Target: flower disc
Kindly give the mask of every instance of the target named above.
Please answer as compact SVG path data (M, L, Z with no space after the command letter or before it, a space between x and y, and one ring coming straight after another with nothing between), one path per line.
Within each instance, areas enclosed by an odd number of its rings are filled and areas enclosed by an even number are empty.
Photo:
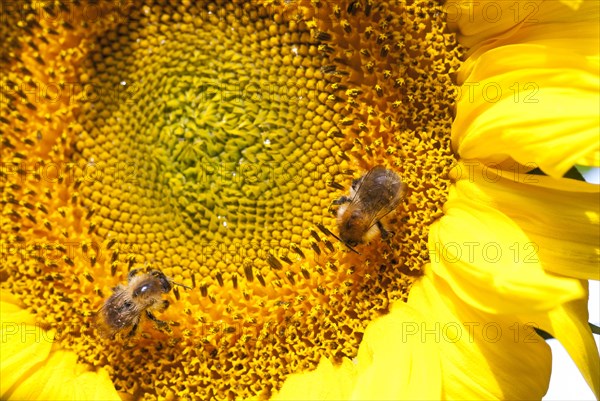
M49 178L48 160L57 163L56 179L40 179L40 174L9 174L4 206L3 239L23 249L3 265L3 285L18 295L45 327L56 328L61 347L75 351L81 362L107 367L116 388L124 394L237 399L250 396L267 397L288 374L315 367L321 356L354 357L368 321L387 311L389 301L406 298L410 284L428 258L428 224L440 216L448 185L446 174L454 161L448 142L453 98L448 72L457 66L459 52L452 36L446 33L440 6L422 2L400 6L352 2L343 5L319 3L263 6L257 3L202 2L173 5L155 1L111 11L109 17L90 19L84 6L73 5L73 19L66 25L53 20L23 26L25 33L33 30L37 56L46 61L33 69L28 52L16 46L8 81L20 84L31 81L60 82L71 90L68 100L31 106L17 96L10 101L11 115L1 123L12 128L4 153L19 166L21 156L42 162L41 175ZM384 223L395 234L388 242L377 238L352 253L331 234L337 232L334 200L348 193L352 181L377 164L396 171L409 186L407 198ZM175 282L185 285L164 296L172 305L157 317L170 323L163 329L143 319L138 336L100 339L92 317L117 283L124 283L131 268L159 268ZM18 138L20 132L35 133L25 140Z

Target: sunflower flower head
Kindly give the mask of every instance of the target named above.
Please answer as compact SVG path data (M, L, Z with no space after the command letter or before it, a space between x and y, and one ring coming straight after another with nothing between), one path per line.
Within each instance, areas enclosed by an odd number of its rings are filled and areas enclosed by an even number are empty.
M458 52L451 36L445 33L439 9L419 2L409 6L370 5L366 8L319 3L289 7L276 5L213 3L169 5L158 2L123 8L70 6L68 19L62 5L25 5L15 22L24 36L10 36L9 73L4 79L8 102L3 151L10 163L4 173L3 233L8 259L3 265L3 284L29 310L35 311L38 325L57 331L54 348L72 351L80 363L107 370L118 392L138 396L145 394L231 398L269 394L287 374L314 367L322 354L338 358L354 355L367 321L386 311L390 300L405 298L414 274L428 257L426 241L428 223L439 217L447 185L443 175L453 162L448 140L452 95L447 72L456 68ZM398 171L411 189L394 222L400 228L391 242L378 244L384 252L365 251L361 256L350 254L329 233L336 230L331 202L348 190L351 180L378 163ZM194 289L183 293L162 316L170 326L161 332L147 323L136 338L117 341L98 338L92 316L117 283L125 281L128 271L139 266L153 267Z
M349 373L338 381L349 385L366 372L373 353L358 348L363 338L378 338L378 328L365 331L370 321L389 312L394 301L405 301L414 282L430 260L429 226L442 217L451 186L450 170L457 164L451 144L452 108L457 93L452 84L463 50L446 26L444 8L434 1L408 2L191 2L141 1L128 4L93 3L23 2L8 11L0 32L3 41L2 112L2 260L0 271L4 323L38 327L49 340L43 344L13 341L11 354L2 353L2 398L116 398L164 398L235 399L272 397L290 374L312 370L336 377L341 369ZM378 164L397 172L408 187L406 199L385 222L395 234L388 240L375 239L352 253L331 234L337 232L334 200L347 194L353 180ZM102 338L94 323L95 314L118 283L126 283L129 270L156 269L185 286L163 296L172 305L158 316L166 327L144 319L134 337ZM36 394L28 393L31 365L46 366L37 377L52 385ZM63 395L54 392L70 380L104 392ZM439 361L431 348L421 347L421 357ZM32 363L15 363L37 354ZM332 394L333 398L350 395L349 391ZM362 363L348 362L358 354ZM58 378L57 369L71 373ZM9 376L4 366L16 367Z

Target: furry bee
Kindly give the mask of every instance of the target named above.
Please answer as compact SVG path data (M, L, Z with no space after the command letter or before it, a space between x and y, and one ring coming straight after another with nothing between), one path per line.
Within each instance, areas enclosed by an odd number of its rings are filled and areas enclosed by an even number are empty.
M132 269L128 275L128 281L126 285L120 284L113 289L113 293L105 302L96 314L97 324L103 336L113 338L118 332L130 328L128 336L134 336L143 315L161 327L165 327L167 323L156 318L152 312L154 310L162 312L169 306L169 301L162 299L162 294L169 293L175 284L190 290L190 288L182 284L176 283L159 270L153 270L147 273L138 274L141 269Z
M361 243L369 241L379 232L383 240L392 235L383 226L380 220L397 207L404 197L407 187L396 173L381 166L376 166L359 179L353 180L350 191L350 197L342 196L333 203L339 206L337 213L337 221L341 240L351 248Z

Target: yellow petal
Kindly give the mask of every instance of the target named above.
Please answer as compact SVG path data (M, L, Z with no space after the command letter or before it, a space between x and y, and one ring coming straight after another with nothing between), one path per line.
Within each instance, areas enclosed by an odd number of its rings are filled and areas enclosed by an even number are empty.
M479 159L486 162L502 162L513 159L522 164L534 164L548 174L557 177L561 176L575 164L600 166L600 147L597 139L600 102L597 94L600 89L598 76L600 28L597 22L600 15L600 3L596 1L582 3L578 8L555 1L540 2L507 2L457 3L470 9L471 15L465 14L457 26L465 35L462 44L472 48L458 75L461 95L457 104L457 113L452 132L453 147L463 159ZM501 9L499 21L490 21L489 9ZM521 14L526 10L530 15L526 19Z
M35 316L20 308L18 299L13 295L3 290L0 295L0 397L6 400L8 394L28 375L43 364L50 352L53 342L53 335L35 325Z
M310 372L290 375L277 395L271 399L275 401L292 400L340 400L349 399L350 393L356 379L356 366L345 357L341 365L336 367L326 358L322 358L316 370Z
M545 314L537 315L528 315L527 318L536 323L538 327L551 334L561 342L570 355L595 394L596 398L600 397L600 359L596 345L588 323L587 296L585 298L567 303L556 308ZM582 282L582 285L587 286L587 282Z
M544 69L573 67L598 73L597 67L599 62L598 50L600 28L597 22L600 15L600 9L597 1L584 2L578 10L574 10L556 1L547 1L537 5L531 2L506 4L516 10L516 7L528 8L531 19L500 35L486 40L479 38L470 47L469 56L462 65L456 80L462 85L471 75L472 71L480 62L479 58L491 51L504 48L515 55L521 58L510 71L522 68L540 68ZM545 58L530 57L529 51L546 53ZM512 83L523 84L530 82L537 83L536 78ZM496 59L493 65L482 66L494 70L496 62L501 61ZM524 52L521 46L528 46ZM557 76L561 77L559 70Z
M600 161L600 144L598 140L598 112L600 108L598 70L598 63L588 63L586 58L571 51L552 50L536 44L506 46L488 51L477 59L461 90L461 96L457 104L457 115L452 128L452 145L463 159L478 159L488 163L499 163L511 158L522 164L534 164L548 174L560 177L575 164L598 165Z
M497 37L517 29L522 22L530 18L544 1L539 0L533 1L517 1L511 2L488 0L474 2L467 0L462 1L447 1L445 7L448 14L447 20L449 28L458 32L458 38L460 43L469 48L488 39Z
M462 177L456 184L457 196L495 208L513 221L526 235L529 242L517 244L516 239L509 249L515 258L530 262L539 257L540 263L544 270L566 276L596 280L600 279L600 190L600 186L578 181L518 173L517 168L524 168L513 163L511 170L505 170L486 166L477 161L459 163L453 171L455 178Z
M13 294L7 291L0 291L0 322L24 323L28 325L34 325L36 322L35 316L22 308L20 300Z
M479 309L492 313L521 313L524 308L533 311L545 311L570 300L582 297L585 293L577 280L554 276L545 272L535 252L535 245L522 229L511 219L501 212L479 200L486 197L479 188L468 180L461 180L451 187L448 200L444 207L445 215L430 227L429 247L432 269L435 274L450 284L459 297ZM533 250L533 255L524 254ZM515 208L520 206L514 203Z
M396 331L397 341L417 341L438 353L438 358L430 359L434 375L431 381L426 381L423 386L436 386L436 365L439 358L442 375L442 399L539 399L545 394L549 382L551 359L549 347L530 327L525 327L512 317L489 314L475 309L454 292L449 285L433 276L427 266L424 278L412 288L407 305L401 302L395 303L390 314L403 321L401 331ZM411 307L420 312L420 318L414 318L415 314L398 313ZM515 385L515 378L519 378L519 383Z
M494 77L508 81L510 77L520 79L504 85L502 94L513 98L519 103L532 103L540 100L536 92L530 89L530 97L522 101L515 96L515 92L520 89L519 84L523 87L525 82L533 82L537 87L556 86L565 86L571 79L575 79L572 83L574 87L584 89L592 88L598 83L593 81L593 76L597 76L598 59L590 56L588 48L580 49L580 44L573 46L557 46L555 37L545 43L530 37L526 43L518 43L489 49L476 57L472 56L462 65L458 75L458 80L462 85L465 81L477 83L484 79L490 79ZM490 103L494 103L491 88L487 94ZM540 83L537 79L544 79L544 84ZM586 37L581 37L584 42Z
M107 374L102 369L98 373L86 371L84 366L77 364L77 355L68 351L55 351L50 356L47 361L22 382L11 394L9 399L24 400L121 400Z
M76 353L64 351L51 351L55 341L53 332L45 330L36 323L35 316L21 308L18 298L9 292L1 291L0 296L0 395L2 399L29 400L120 400L106 371L101 368L97 373L88 371L86 366L77 364Z
M539 399L546 393L549 383L551 364L550 350L546 343L534 332L532 327L524 325L513 317L485 313L474 308L444 282L433 277L427 266L422 283L412 288L407 305L419 305L419 309L426 318L420 330L420 340L438 344L442 362L443 384L443 399Z
M553 0L539 1L522 0L511 2L497 2L493 0L474 2L467 0L455 2L447 2L446 7L448 15L447 19L451 30L458 31L458 38L460 43L470 49L470 55L476 57L488 50L505 45L535 41L542 38L560 39L553 47L564 44L560 41L567 39L573 48L586 53L598 54L598 47L586 47L590 40L598 40L598 35L594 36L593 32L598 30L598 2L594 1L581 2L578 6L573 3ZM584 43L579 43L579 39L583 39Z
M585 0L558 0L561 1L561 2L574 10L578 10L584 1Z
M122 400L115 389L113 383L105 369L101 368L97 372L87 371L73 378L71 382L76 389L75 400Z
M405 335L408 325L412 329L419 327L419 323L426 320L422 310L426 309L426 305L417 304L413 307L401 302L390 314L371 323L366 331L357 356L358 379L351 399L370 400L439 400L442 393L442 376L439 346L434 342L422 341L420 336Z

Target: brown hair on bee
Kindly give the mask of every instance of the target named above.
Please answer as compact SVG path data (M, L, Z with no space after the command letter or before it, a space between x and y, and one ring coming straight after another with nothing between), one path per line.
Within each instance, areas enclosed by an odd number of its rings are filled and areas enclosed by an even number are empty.
M96 313L96 322L102 336L113 338L118 333L129 328L128 336L134 335L143 316L153 321L160 327L165 327L167 323L156 318L152 312L156 311L163 312L169 305L169 301L162 299L162 295L171 291L175 285L191 289L183 284L176 283L159 270L152 270L146 273L140 273L140 269L132 269L128 275L128 281L126 285L120 284L113 289L113 293Z

